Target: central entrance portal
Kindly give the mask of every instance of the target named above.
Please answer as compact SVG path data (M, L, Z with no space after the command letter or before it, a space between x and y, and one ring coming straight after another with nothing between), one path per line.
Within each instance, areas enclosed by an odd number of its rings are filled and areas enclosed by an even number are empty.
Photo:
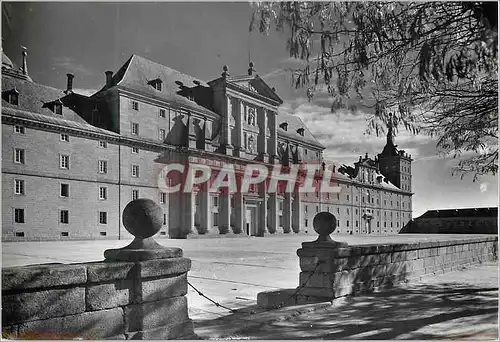
M245 233L249 236L256 236L258 231L257 226L258 222L257 213L257 209L256 205L247 204L245 207Z

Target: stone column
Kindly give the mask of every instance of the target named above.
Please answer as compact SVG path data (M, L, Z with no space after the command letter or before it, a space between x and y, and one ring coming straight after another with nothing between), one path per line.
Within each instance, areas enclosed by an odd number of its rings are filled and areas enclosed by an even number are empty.
M183 204L182 209L181 215L183 216L182 223L186 231L191 234L197 234L197 230L195 226L195 219L194 221L195 215L195 195L192 191L191 193L182 193L181 196Z
M300 194L297 189L294 193L293 207L292 216L292 228L295 233L299 233L303 228L303 220L301 200Z
M267 189L266 182L262 182L262 183L258 185L259 195L261 199L261 200L258 212L259 218L258 232L258 236L263 236L265 235L268 217L267 212L267 205L268 201L267 196Z
M286 191L284 195L283 210L283 232L288 234L291 230L292 209L292 198L291 193L287 192Z
M239 190L238 192L237 192L233 195L234 203L234 207L235 223L233 231L236 234L240 234L245 231L244 230L244 213L245 209L243 195Z
M273 234L277 231L279 222L278 221L278 202L277 195L276 193L272 193L270 194L269 195L269 216L267 222L267 226L269 233Z
M257 122L260 130L258 138L258 143L257 150L259 155L259 159L265 162L269 161L268 160L267 145L267 135L266 137L267 129L267 116L266 109L261 107L257 109Z
M186 238L188 234L196 230L194 227L193 197L192 193L185 193L180 191L178 192L169 193L169 216L169 233L172 238ZM180 174L176 172L169 176L170 182L173 184L178 184L181 178Z
M243 126L242 122L243 118L242 118L244 111L244 105L242 101L240 99L234 98L233 105L234 103L233 110L237 111L235 113L236 120L235 118L236 132L237 136L236 137L236 144L235 148L236 150L236 154L237 158L242 156L243 134Z
M223 118L222 120L223 124L222 129L224 145L225 154L228 155L232 156L233 154L233 147L231 143L231 128L230 121L231 123L232 110L231 97L226 95L225 98L225 113L223 113Z
M211 213L211 207L210 194L208 190L208 182L203 184L202 190L199 192L200 200L199 212L200 224L200 234L208 234L212 226Z
M230 218L231 210L230 195L229 191L225 190L220 194L219 199L219 226L218 224L220 234L228 234L230 227Z
M269 110L267 111L270 133L271 137L269 145L268 153L270 157L270 162L273 163L279 163L279 159L277 155L277 124L278 126L277 119L277 113Z

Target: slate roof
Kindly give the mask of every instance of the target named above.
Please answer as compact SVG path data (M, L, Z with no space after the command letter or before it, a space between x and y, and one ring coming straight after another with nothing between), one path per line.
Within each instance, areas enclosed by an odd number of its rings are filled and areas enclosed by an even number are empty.
M45 114L34 113L14 108L6 107L2 109L2 116L10 115L10 116L27 119L29 120L47 123L74 129L88 131L96 133L119 137L120 135L116 133L100 128L91 125L84 122L80 122L72 120L68 120L60 117L44 115Z
M344 165L340 166L336 171L335 176L339 178L345 178L343 179L354 181L357 176L356 168L344 164ZM374 175L376 180L381 176L381 181L379 184L377 181L376 185L381 187L385 189L391 190L402 191L398 187L391 183L382 173L376 172Z
M278 132L278 136L284 138L288 137L293 138L297 140L306 142L323 149L325 148L313 135L299 117L294 115L282 113L278 112L277 118ZM287 131L285 131L278 126L285 122L288 124ZM296 130L300 128L304 128L304 136L301 136Z
M118 86L143 93L153 98L164 100L202 112L217 116L220 116L209 109L198 104L179 94L183 89L183 87L192 88L197 88L201 87L210 90L209 85L205 82L168 67L133 54L122 67L117 72L112 78L110 86L104 86L99 92L103 91L114 86ZM155 90L148 82L159 78L162 82L162 91Z
M498 207L483 207L481 208L471 208L451 209L429 210L416 219L448 218L461 217L498 217Z
M17 78L11 77L2 77L2 92L3 92L15 89L19 92L19 103L17 106L9 103L2 98L2 108L8 108L17 109L28 112L42 114L48 117L56 117L84 123L86 121L75 112L69 108L63 106L63 115L56 114L49 108L43 105L62 99L66 96L63 90L58 89Z

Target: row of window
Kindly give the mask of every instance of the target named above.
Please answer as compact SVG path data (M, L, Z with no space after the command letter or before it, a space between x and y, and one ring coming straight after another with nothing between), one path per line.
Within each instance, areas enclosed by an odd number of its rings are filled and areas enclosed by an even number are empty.
M43 107L41 108L48 108L53 112L58 115L62 115L62 107L63 107L62 103L58 98L58 100L48 103L44 103ZM13 105L18 106L19 104L19 93L15 90L11 90L7 95L7 99L6 97L7 102Z
M25 209L21 208L14 208L14 223L26 223L25 216ZM64 224L69 224L70 220L70 214L69 210L59 210L59 223ZM104 211L98 211L98 220L99 224L108 224L108 212ZM163 225L167 224L166 214L163 214Z
M14 191L16 195L25 195L25 188L26 190L25 180L15 179ZM63 182L60 186L60 197L69 198L70 196L70 185ZM104 186L99 186L99 200L106 200L108 197L108 189ZM167 200L167 194L163 192L160 192L159 201L161 204L165 204ZM139 199L139 190L133 189L132 192L132 200Z

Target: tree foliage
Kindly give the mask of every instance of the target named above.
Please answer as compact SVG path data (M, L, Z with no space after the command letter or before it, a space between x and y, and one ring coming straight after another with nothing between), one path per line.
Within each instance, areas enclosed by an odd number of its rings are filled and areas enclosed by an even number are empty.
M498 173L498 123L497 2L360 2L259 2L254 4L255 8L250 25L250 31L257 27L261 33L268 34L273 27L287 34L287 48L291 57L302 61L301 67L290 69L294 88L305 88L310 101L316 94L327 92L332 99L332 111L342 108L361 109L369 113L368 132L382 133L392 112L397 126L414 132L436 136L438 149L459 159L455 171L463 174L472 173L475 179L480 175Z

